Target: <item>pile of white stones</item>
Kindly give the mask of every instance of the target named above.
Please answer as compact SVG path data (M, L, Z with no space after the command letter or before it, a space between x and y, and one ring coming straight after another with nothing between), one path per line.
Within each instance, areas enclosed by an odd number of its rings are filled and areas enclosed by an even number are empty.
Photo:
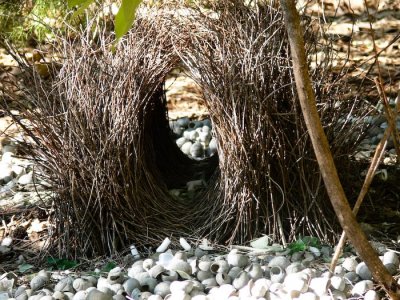
M185 118L181 118L174 121L170 121L170 127L175 136L177 145L181 150L184 153L188 156L195 159L203 159L210 156L214 155L217 151L217 144L215 139L212 135L212 124L209 118L201 121L195 120L191 120L185 116Z
M1 148L0 171L0 207L5 207L9 206L16 207L24 206L35 203L40 199L46 199L51 195L47 190L50 186L48 183L42 180L37 180L38 170L30 160L19 157L17 151L17 143L13 141L9 141L3 144Z
M29 284L17 286L15 277L11 273L5 274L0 278L0 300L137 300L141 299L156 300L168 299L173 300L234 300L238 299L259 300L267 299L271 300L286 299L313 300L346 299L353 297L369 300L377 300L381 298L374 289L371 274L365 264L359 260L357 256L349 253L336 268L333 276L329 279L328 265L323 258L331 253L326 249L309 247L307 251L297 252L290 254L277 244L245 254L233 249L228 253L218 254L209 246L200 246L194 250L183 238L179 239L184 251L173 251L168 249L170 241L167 237L151 258L141 259L134 247L132 253L136 260L126 271L119 266L103 274L97 269L90 275L75 274L66 272L51 272L43 270L39 272L31 279ZM397 253L384 249L381 258L384 264L393 275L399 273L399 261Z
M359 151L356 156L356 158L367 159L371 157L375 151L379 142L380 142L384 135L385 130L389 125L386 117L384 111L382 104L378 104L376 108L377 114L366 117L363 121L370 126L365 137L359 146ZM393 137L389 137L386 147L387 153L385 160L385 164L389 164L396 161L395 159L396 151L394 147ZM389 99L389 106L394 112L396 105L396 99ZM400 130L400 118L398 115L395 123L397 129ZM356 119L351 121L357 121Z

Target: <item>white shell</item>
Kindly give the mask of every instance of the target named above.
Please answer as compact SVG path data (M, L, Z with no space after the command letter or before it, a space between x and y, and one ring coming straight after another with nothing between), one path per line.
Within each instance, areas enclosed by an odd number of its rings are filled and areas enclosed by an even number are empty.
M211 278L215 275L210 271L200 271L202 270L198 271L196 276L198 280L202 282L204 280L209 279L207 278Z
M358 264L356 258L352 257L349 257L345 258L342 264L342 267L348 271L350 272L355 271Z
M141 273L145 271L142 265L142 264L138 265L134 265L130 268L128 270L128 276L132 278L134 278L138 275L137 274Z
M154 290L154 289L157 284L157 279L151 277L147 277L140 281L139 281L142 287L142 290L151 292L152 294Z
M122 285L123 284L117 283L113 284L112 284L110 288L111 288L111 289L114 293L115 294L122 294L124 291L124 289Z
M165 297L164 300L191 300L191 297L187 294L183 292L181 292L174 294L170 294Z
M303 293L307 292L308 288L308 279L306 274L300 273L293 273L288 275L287 275L285 279L284 280L284 284L287 290L290 291L299 291L297 292Z
M285 272L283 268L277 265L276 265L270 268L270 277L272 282L275 283L282 283L285 277Z
M126 297L121 294L118 294L113 296L113 300L126 300Z
M311 292L305 292L307 293L300 294L299 298L297 299L302 300L317 300L320 298L317 295Z
M151 268L150 268L148 272L150 276L154 278L158 278L165 270L165 268L161 265L156 265Z
M251 279L255 280L254 281L262 277L263 277L263 271L258 263L252 263L246 270L248 273Z
M164 298L159 295L152 295L146 300L164 300L162 299Z
M161 275L161 280L164 281L170 281L170 282L174 281L178 279L178 275L177 272L168 270L164 271Z
M264 278L260 278L254 282L254 284L251 290L251 292L252 296L259 297L264 297L268 291L270 286L272 282L268 279Z
M364 300L380 300L380 298L378 294L375 290L369 290L364 296Z
M365 262L362 262L358 264L356 268L356 274L360 276L360 278L364 280L368 280L372 279L372 275L370 271L366 265Z
M152 295L146 300L164 300L162 299L164 298L159 295Z
M181 150L184 154L189 155L190 155L190 151L192 144L189 140L188 142L186 142L182 145Z
M224 272L228 273L230 269L230 267L227 261L223 260L218 260L211 264L210 269L213 273L220 273Z
M373 282L370 280L363 280L355 284L351 291L351 294L354 296L361 296L369 290L373 289Z
M111 285L107 279L103 277L99 277L97 284L97 289L101 291L102 290L105 288L110 288L111 286Z
M160 253L165 252L168 248L169 244L170 246L171 241L167 236L156 250L156 252Z
M388 264L392 264L396 266L397 268L399 265L399 260L398 256L395 252L391 251L389 251L385 253L383 257L383 263L384 265Z
M185 281L175 281L170 284L170 290L172 294L175 294L181 292L185 292L183 293L188 294L192 291L193 287L193 282L187 280Z
M127 294L130 295L131 295L132 291L136 288L140 288L140 284L138 280L134 278L130 278L123 283L123 287Z
M207 256L202 256L198 262L198 269L202 271L210 271L211 263L212 265L211 259Z
M169 264L167 268L168 269L172 271L182 271L188 274L192 274L192 269L189 263L185 261L178 259L173 259Z
M184 143L185 144L188 140L184 137L180 137L182 138L179 138L176 140L176 144L180 149Z
M148 300L148 299L152 294L152 293L145 291L147 292L142 292L140 295L139 300Z
M53 298L57 300L62 300L66 299L66 297L63 293L59 291L55 291L53 294Z
M159 256L158 264L163 265L161 266L167 267L171 261L172 261L174 257L172 253L168 251L164 253L161 253Z
M98 282L97 278L91 275L87 275L80 277L82 278L89 281L92 285L92 286L96 286L97 284L97 280Z
M186 251L192 250L191 249L191 248L190 244L186 241L187 240L181 237L179 241L182 248Z
M236 266L241 268L245 267L249 263L249 259L248 256L244 255L238 253L236 249L232 250L231 251L227 256L227 260L228 264L232 266Z
M228 274L223 272L224 273L217 273L215 278L218 285L230 284L232 280L231 281L231 277Z
M342 277L336 276L332 276L331 279L331 286L335 289L340 291L344 291L346 284L345 286L345 281Z
M155 261L152 259L145 259L143 262L143 269L147 271L149 271L154 265L155 267Z
M17 288L14 294L15 299L20 300L27 300L29 296L28 295L26 291L26 286L21 286Z
M251 279L246 285L239 290L239 298L242 299L249 299L251 296L251 290L254 284L254 283Z
M86 300L88 294L87 292L82 290L83 291L79 291L73 296L73 300Z
M270 267L271 268L276 266L282 268L282 269L286 269L290 264L289 258L288 260L285 256L276 256L268 263L268 267Z
M244 271L241 268L237 267L233 267L229 270L228 274L232 279L236 278L241 271Z
M310 290L314 292L317 296L321 296L326 293L329 285L329 278L323 277L315 277L317 278L312 278L309 285Z
M233 281L232 286L239 290L244 287L249 282L250 278L250 277L247 272L243 271L241 271Z
M302 271L304 268L302 264L298 261L291 263L287 268L286 266L285 272L288 274L296 273Z
M76 291L80 291L85 290L88 288L93 286L91 282L82 278L78 278L73 281L73 286Z
M170 287L171 283L167 281L168 282L161 282L156 285L154 289L154 294L159 295L164 298L167 295L171 293Z
M215 277L211 277L206 279L201 282L206 288L210 289L210 288L218 286L218 282L217 284Z
M48 278L43 276L37 275L31 280L30 285L31 289L34 291L38 290L44 287L48 282Z
M102 292L96 289L93 289L93 290L89 292L86 298L86 300L112 300L112 296L108 294Z
M109 271L107 279L111 284L118 283L122 283L123 281L123 277L122 270L120 267L116 267Z

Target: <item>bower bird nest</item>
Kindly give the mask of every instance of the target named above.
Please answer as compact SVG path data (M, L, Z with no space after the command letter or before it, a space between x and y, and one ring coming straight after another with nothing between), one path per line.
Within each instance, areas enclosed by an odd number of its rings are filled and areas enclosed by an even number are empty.
M51 78L43 80L30 65L25 65L28 79L34 82L27 90L31 103L24 113L32 125L27 129L33 138L32 157L42 166L57 192L54 200L56 229L52 237L53 245L59 244L60 255L95 255L113 252L134 243L138 247L158 244L167 235L175 242L182 236L194 242L203 237L222 244L243 243L261 234L269 234L276 240L290 240L299 235L312 235L324 240L331 240L338 227L324 188L296 96L288 43L282 15L278 6L259 2L251 6L239 1L221 1L207 9L179 4L167 4L139 10L133 29L120 41L114 53L110 49L114 39L103 30L97 30L94 37L89 29L72 41L62 41L59 45L63 59L61 67ZM179 65L183 66L187 73L202 89L214 131L217 154L201 160L195 160L182 153L171 136L168 120L164 84L166 75ZM311 22L305 22L307 49L309 55L324 50L326 61L320 61L312 71L319 112L340 171L346 169L350 162L349 157L359 140L362 124L348 120L366 113L361 103L338 101L345 84L338 79L333 79L329 71L329 46L319 45ZM187 181L202 179L206 186L189 199L178 198L169 191L185 186Z

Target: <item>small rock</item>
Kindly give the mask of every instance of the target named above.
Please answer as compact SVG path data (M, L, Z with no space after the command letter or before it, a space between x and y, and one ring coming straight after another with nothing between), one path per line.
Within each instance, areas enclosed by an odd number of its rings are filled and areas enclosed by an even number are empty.
M373 282L370 280L363 280L355 284L351 291L351 294L354 296L361 296L369 290L372 290L373 288Z
M22 185L26 185L32 183L33 181L33 171L32 171L27 174L23 175L18 179L18 183Z
M197 142L193 144L190 149L190 155L195 158L199 158L204 156L204 150L202 144L198 142Z
M190 151L192 144L189 140L188 142L184 143L181 148L181 150L184 154L189 155L190 155Z

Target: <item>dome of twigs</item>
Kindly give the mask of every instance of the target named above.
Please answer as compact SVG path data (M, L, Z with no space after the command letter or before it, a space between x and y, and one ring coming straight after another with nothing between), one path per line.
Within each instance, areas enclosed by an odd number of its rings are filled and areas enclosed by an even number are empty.
M36 136L32 154L40 162L57 190L54 241L69 245L61 251L90 255L113 252L133 242L138 246L156 244L166 236L178 239L182 236L191 239L205 237L220 243L245 242L260 234L271 234L276 240L293 238L299 234L317 236L324 240L331 238L336 226L335 217L328 201L296 96L289 50L283 19L278 7L266 5L262 2L249 7L240 1L219 1L208 8L170 4L141 10L130 33L111 51L112 37L100 29L94 37L88 29L72 41L64 41L60 45L64 59L56 76L45 81L31 73L36 84L31 87L32 105L38 109L25 112L32 123L31 131ZM202 88L218 143L218 156L196 162L185 156L170 139L164 85L167 74L178 65L184 66L187 72ZM344 85L331 79L328 58L311 71L318 103L324 126L339 166L346 166L358 140L353 133L362 129L360 124L338 122L347 114L359 115L366 112L354 102L335 107ZM196 172L204 172L207 183L207 189L189 202L171 196L169 190L187 182ZM308 53L320 50L310 25L307 30Z

